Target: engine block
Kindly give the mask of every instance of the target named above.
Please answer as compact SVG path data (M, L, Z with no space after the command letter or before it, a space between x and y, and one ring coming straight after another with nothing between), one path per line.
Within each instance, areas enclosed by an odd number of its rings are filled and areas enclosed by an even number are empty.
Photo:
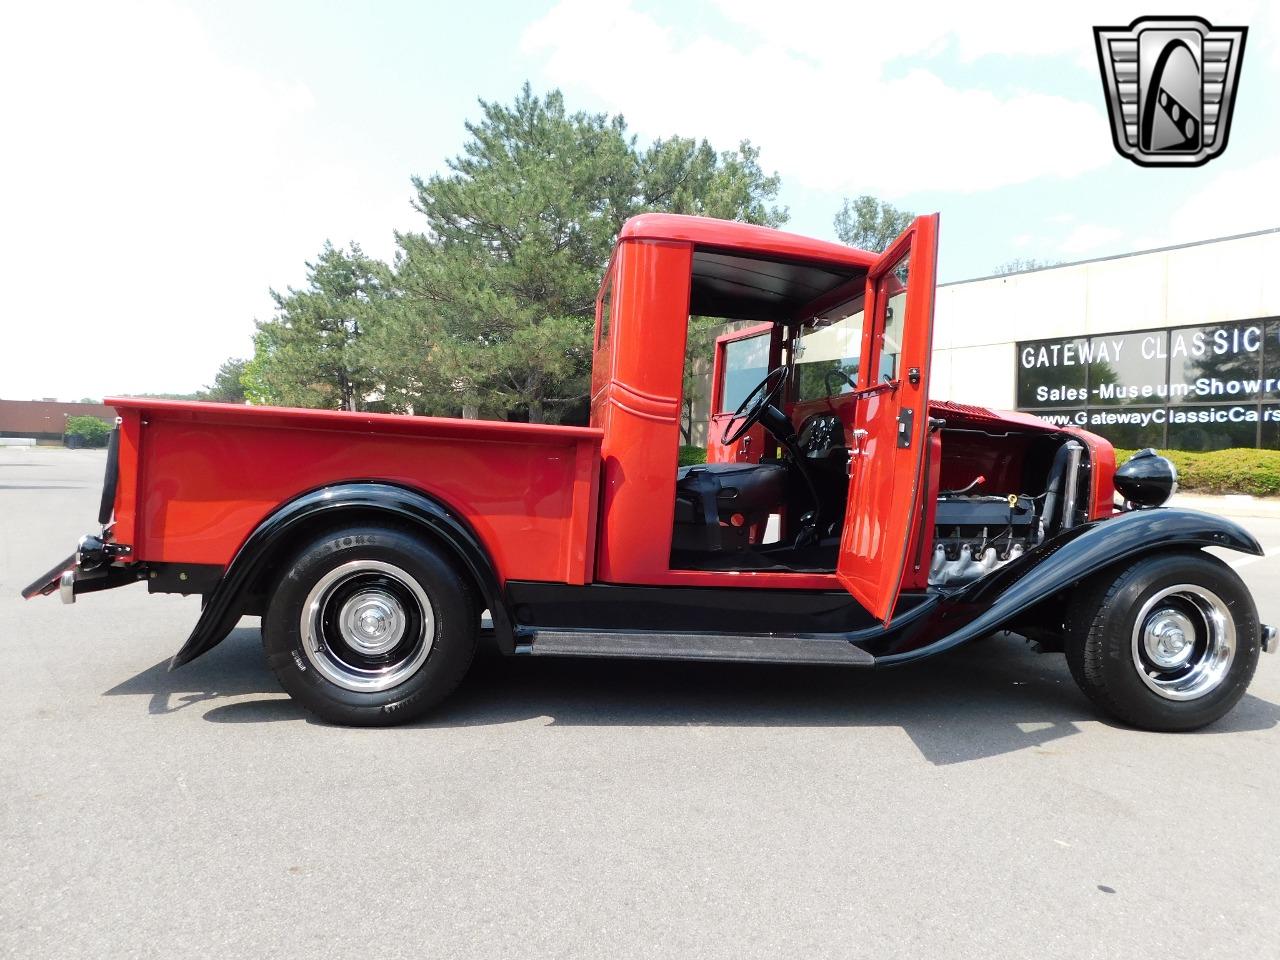
M1044 535L1043 524L1036 510L1035 499L1025 495L991 496L968 496L951 494L940 497L937 503L934 547L929 580L931 586L957 586L972 582L1015 558L1040 542Z

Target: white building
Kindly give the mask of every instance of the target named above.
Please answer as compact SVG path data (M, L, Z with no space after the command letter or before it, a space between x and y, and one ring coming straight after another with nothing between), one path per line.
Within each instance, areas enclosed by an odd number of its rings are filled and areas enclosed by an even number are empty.
M1024 410L1053 421L1083 426L1123 446L1202 450L1238 446L1280 448L1280 227L1270 230L1015 273L939 285L936 292L931 397L994 408ZM810 359L857 357L861 314L809 335L805 345ZM709 357L697 361L691 434L694 444L706 443L711 362Z
M1006 275L940 285L936 294L932 397L1031 413L1084 425L1123 446L1153 445L1197 449L1256 445L1280 448L1280 228Z

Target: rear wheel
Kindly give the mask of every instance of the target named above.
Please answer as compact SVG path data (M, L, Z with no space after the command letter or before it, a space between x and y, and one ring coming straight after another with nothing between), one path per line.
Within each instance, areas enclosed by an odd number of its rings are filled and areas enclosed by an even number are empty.
M1198 552L1145 557L1118 572L1095 577L1072 605L1066 652L1072 675L1094 703L1110 715L1134 726L1163 731L1193 730L1219 719L1238 703L1254 673L1260 649L1260 630L1254 601L1236 573L1218 559Z
M400 529L363 525L336 531L315 540L293 557L277 585L262 624L267 660L288 693L326 721L351 725L388 725L415 720L453 691L468 669L475 652L478 615L469 582L440 550Z

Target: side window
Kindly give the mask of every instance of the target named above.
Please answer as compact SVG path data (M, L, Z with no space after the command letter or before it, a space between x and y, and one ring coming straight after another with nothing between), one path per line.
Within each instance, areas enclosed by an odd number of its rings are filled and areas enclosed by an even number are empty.
M879 359L877 382L882 382L886 377L891 380L899 379L898 362L901 351L910 263L909 252L880 280L880 300L884 305L884 310Z
M754 387L758 385L768 372L770 336L767 332L756 336L724 343L723 386L719 413L734 412Z
M596 335L595 345L597 350L602 343L607 342L610 334L612 289L613 281L613 270L611 265L601 289L597 300Z

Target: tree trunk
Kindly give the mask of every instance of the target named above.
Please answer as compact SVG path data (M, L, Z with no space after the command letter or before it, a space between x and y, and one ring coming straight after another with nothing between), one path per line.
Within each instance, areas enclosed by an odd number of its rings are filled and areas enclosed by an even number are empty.
M463 404L461 409L462 419L475 420L479 419L479 409L477 405L471 404Z
M344 372L339 372L339 386L341 397L341 408L353 412L357 411L355 392L353 386Z
M528 401L528 422L540 424L545 423L545 412L542 399Z

